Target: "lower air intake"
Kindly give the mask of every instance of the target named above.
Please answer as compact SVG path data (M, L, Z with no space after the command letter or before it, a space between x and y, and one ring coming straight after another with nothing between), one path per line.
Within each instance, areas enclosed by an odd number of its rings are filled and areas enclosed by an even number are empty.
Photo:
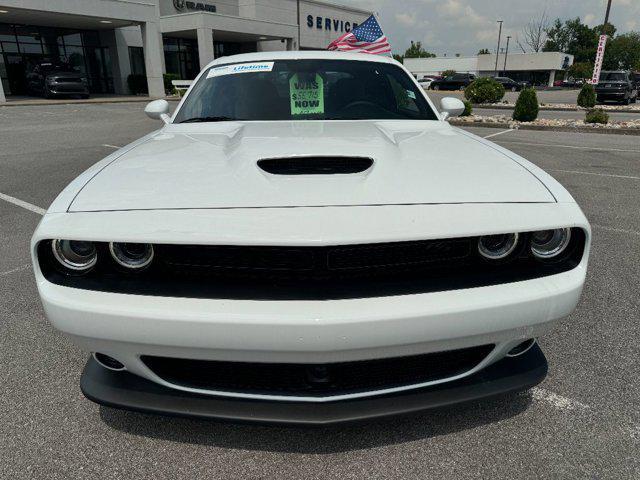
M143 356L142 361L159 377L173 385L210 391L264 395L287 396L326 397L383 390L398 387L414 385L455 377L471 370L483 361L493 349L495 345L484 345L469 348L405 357L338 363L316 364L275 364L194 360L149 356Z

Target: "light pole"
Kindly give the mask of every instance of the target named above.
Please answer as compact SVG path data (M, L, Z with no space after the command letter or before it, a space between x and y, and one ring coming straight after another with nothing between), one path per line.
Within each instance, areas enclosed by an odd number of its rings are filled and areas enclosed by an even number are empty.
M503 75L506 75L507 58L508 56L509 48L510 38L512 38L511 36L507 36L507 41L505 55L504 66L503 71Z
M498 44L496 52L495 74L495 76L498 76L498 67L500 48L501 39L501 35L503 20L496 21L499 25L499 31Z

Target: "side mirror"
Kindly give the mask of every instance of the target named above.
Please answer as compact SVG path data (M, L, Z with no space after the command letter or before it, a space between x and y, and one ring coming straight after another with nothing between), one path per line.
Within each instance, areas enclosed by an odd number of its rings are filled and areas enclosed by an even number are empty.
M442 112L441 117L443 121L451 117L458 117L463 113L465 109L465 105L460 99L452 97L446 97L441 100L441 108Z
M145 110L145 114L150 118L156 120L163 120L165 124L168 124L170 120L169 113L170 107L168 102L162 98L158 100L152 101L146 105Z

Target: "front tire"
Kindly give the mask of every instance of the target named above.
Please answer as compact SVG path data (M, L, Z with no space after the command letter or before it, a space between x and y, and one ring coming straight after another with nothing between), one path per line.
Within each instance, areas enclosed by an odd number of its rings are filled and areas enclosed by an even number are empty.
M435 91L439 91L440 90L440 86L438 85L434 85L436 86L432 86L431 89Z

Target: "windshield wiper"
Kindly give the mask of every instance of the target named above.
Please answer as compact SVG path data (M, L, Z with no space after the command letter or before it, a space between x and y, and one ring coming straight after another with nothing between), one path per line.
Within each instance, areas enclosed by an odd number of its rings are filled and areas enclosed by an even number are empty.
M208 122L212 122L235 121L239 121L240 119L233 118L225 116L207 116L203 117L196 117L187 119L177 123L187 123Z

